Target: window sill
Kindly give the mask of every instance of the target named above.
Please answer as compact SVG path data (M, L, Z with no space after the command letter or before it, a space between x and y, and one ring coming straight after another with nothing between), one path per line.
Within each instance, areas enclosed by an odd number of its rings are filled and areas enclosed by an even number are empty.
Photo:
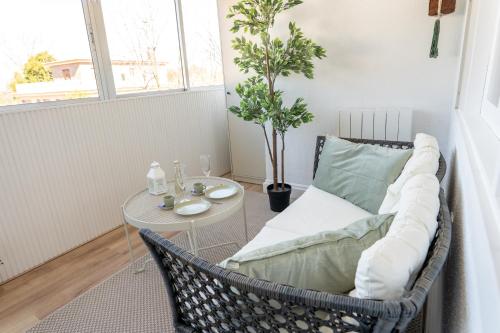
M139 98L143 97L156 96L161 96L175 94L179 94L193 92L206 91L210 91L215 90L224 89L224 85L214 85L210 86L193 87L188 89L184 88L171 89L165 90L152 91L136 92L129 93L116 95L116 99ZM112 100L114 99L109 99Z
M52 101L40 102L21 104L17 104L0 106L0 115L8 113L23 111L33 111L52 108L86 104L94 102L97 102L101 100L99 97L90 97L86 98L81 98L64 100Z
M15 112L32 111L43 110L58 107L67 107L77 105L83 105L102 102L110 102L120 100L154 97L161 96L198 92L220 90L224 90L224 85L216 85L212 86L195 87L190 89L175 89L160 91L142 92L118 95L114 98L108 99L102 99L98 97L94 97L64 100L21 104L0 106L0 115Z

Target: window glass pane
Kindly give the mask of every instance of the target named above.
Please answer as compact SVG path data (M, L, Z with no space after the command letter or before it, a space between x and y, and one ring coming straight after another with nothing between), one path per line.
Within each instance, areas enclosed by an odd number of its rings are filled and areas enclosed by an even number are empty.
M131 0L101 0L102 7L115 85L117 94L133 93L144 91L152 91L183 88L183 81L180 56L175 5L174 0L149 0L145 1Z
M190 85L193 87L197 86L216 85L223 84L222 63L218 19L217 0L182 0L182 6L186 48L188 60Z
M77 0L17 0L15 1L1 1L0 6L0 105L6 105L70 99L97 96L96 82L93 68L81 1Z
M492 57L490 65L491 71L489 81L489 85L487 93L487 97L491 104L498 108L500 105L500 32L497 36L496 44L494 47L493 59Z

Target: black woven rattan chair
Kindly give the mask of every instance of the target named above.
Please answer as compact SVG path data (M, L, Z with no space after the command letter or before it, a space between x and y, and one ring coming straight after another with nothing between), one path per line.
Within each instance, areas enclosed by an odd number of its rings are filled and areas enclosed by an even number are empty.
M437 232L429 250L427 258L415 280L400 299L391 301L383 301L363 299L317 291L300 289L272 282L251 278L219 267L191 254L151 231L143 229L140 233L158 266L165 282L170 305L174 309L173 318L177 332L209 332L213 333L232 332L290 332L402 332L421 325L422 311L428 293L433 283L437 278L446 260L451 240L451 222L443 191L441 189ZM361 142L381 145L404 149L412 148L413 143L347 139L356 142ZM325 137L318 137L314 167L315 172ZM444 160L441 155L438 177L442 181L446 167Z

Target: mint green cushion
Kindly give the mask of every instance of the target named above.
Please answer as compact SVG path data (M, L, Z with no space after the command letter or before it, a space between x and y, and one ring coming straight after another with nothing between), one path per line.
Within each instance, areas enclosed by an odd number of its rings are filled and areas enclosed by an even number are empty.
M262 248L226 259L220 266L233 270L251 277L272 281L293 286L298 288L311 289L336 293L344 293L354 289L354 282L357 265L362 252L373 244L387 233L395 215L391 214L373 216L359 220L342 229L322 232L311 236L306 236Z
M320 158L313 185L318 188L340 197L376 215L387 192L388 186L394 182L400 174L407 161L411 157L413 150L396 149L367 144L359 144L331 136L325 142Z

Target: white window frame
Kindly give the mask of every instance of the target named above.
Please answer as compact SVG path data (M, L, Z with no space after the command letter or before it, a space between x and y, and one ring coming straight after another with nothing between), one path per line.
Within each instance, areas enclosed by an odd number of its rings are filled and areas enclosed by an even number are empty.
M24 110L44 109L69 105L84 104L91 102L122 99L123 98L153 96L176 94L180 92L207 90L224 87L224 83L212 85L191 87L189 77L188 60L187 56L182 7L182 0L174 0L177 23L177 30L179 46L183 84L183 88L148 91L141 91L123 94L117 94L115 86L109 49L106 35L104 18L101 4L101 0L81 0L83 13L91 55L98 94L98 97L85 97L73 99L8 105L0 106L0 113Z
M182 7L182 0L174 0L176 12L178 39L180 54L182 74L183 78L184 90L190 90L191 88L190 84L189 75L187 53L185 38L184 25L184 21Z
M500 125L500 123L493 124L492 119L485 114L484 107L489 80L491 63L495 53L494 44L495 40L500 37L500 4L493 0L487 0L480 2L473 2L468 0L465 15L466 19L462 47L458 81L456 107L458 120L462 130L469 154L473 157L470 162L477 172L476 177L492 202L492 206L500 213L500 134L494 130L493 126ZM497 31L490 35L490 25L497 27ZM483 14L488 12L491 16L485 18ZM496 111L500 114L500 110Z
M483 98L481 108L481 114L483 118L488 124L498 138L500 139L500 99L498 102L499 104L497 105L492 104L487 95L488 95L489 91L495 63L495 59L499 58L496 66L500 66L500 6L498 6L497 11L498 11L496 19L494 33L492 49L490 54L487 71L486 79L485 83L484 88Z
M107 41L101 4L100 0L81 0L82 4L91 52L92 61L94 65L94 72L99 94L100 100L113 99L116 97L116 91L115 89L111 63Z

